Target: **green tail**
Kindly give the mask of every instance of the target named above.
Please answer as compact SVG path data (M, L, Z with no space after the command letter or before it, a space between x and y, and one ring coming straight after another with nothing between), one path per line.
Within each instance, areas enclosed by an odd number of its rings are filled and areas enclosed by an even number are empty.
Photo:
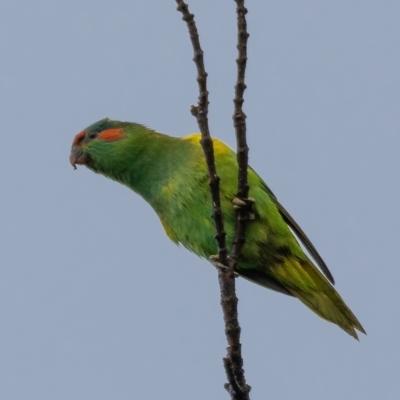
M284 289L302 302L313 311L322 318L337 325L353 337L358 340L358 336L355 329L365 334L365 330L352 312L345 303L338 293L317 268L309 260L301 260L294 258L290 258L283 264L275 265L271 272L273 277Z

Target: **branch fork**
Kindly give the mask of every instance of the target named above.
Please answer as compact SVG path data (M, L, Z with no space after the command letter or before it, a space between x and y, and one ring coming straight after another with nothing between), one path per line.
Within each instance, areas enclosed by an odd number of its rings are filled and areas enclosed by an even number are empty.
M182 13L182 19L186 22L194 52L194 60L197 70L197 78L199 93L197 106L192 106L190 111L196 118L202 137L200 142L203 148L209 175L209 183L213 207L213 215L216 231L215 237L218 248L218 255L214 257L214 263L218 268L218 276L221 294L221 305L223 310L225 325L225 332L228 344L227 351L227 356L223 358L224 366L228 382L224 386L229 393L232 400L249 400L250 386L246 384L243 367L243 361L241 353L240 334L241 330L238 320L237 305L238 301L235 290L235 270L245 239L245 233L247 222L253 216L252 209L253 199L248 198L249 186L247 181L248 149L246 138L246 116L242 109L243 100L243 94L246 88L244 81L247 58L247 40L249 36L245 17L247 10L244 6L244 0L235 0L236 4L238 33L237 79L235 87L234 110L233 118L237 142L238 182L237 198L234 204L237 208L237 217L236 228L231 253L228 257L226 246L223 216L221 208L219 186L219 178L216 172L213 144L209 131L208 120L208 106L207 73L204 66L203 52L201 48L197 29L194 19L194 15L190 13L187 4L182 0L175 0L178 5L177 10Z

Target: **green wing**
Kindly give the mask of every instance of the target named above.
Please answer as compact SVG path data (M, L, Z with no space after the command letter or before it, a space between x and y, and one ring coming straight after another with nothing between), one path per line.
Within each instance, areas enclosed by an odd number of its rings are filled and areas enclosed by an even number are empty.
M310 240L286 209L282 206L268 186L262 180L262 185L264 189L273 200L275 202L282 217L294 233L310 254L320 269L329 281L333 284L335 283L334 279L331 273L326 264Z

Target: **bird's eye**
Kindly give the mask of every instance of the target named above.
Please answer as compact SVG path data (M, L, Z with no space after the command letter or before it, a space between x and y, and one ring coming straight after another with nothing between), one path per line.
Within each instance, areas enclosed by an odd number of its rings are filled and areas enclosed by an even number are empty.
M87 136L89 139L95 139L98 135L99 133L95 131L91 131L93 132L89 132Z

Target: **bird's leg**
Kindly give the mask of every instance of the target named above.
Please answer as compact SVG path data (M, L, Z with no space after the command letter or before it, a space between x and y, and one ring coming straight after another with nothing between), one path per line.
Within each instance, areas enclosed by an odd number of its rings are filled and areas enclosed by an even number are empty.
M209 258L209 260L214 267L218 269L228 269L230 268L220 262L219 259L218 255L211 255ZM239 277L239 276L235 271L234 274L235 278Z
M254 198L248 197L250 198L241 198L235 197L232 202L234 210L235 209L245 211L245 213L244 218L248 220L254 220L256 216L254 212L252 212L252 205L256 202Z

